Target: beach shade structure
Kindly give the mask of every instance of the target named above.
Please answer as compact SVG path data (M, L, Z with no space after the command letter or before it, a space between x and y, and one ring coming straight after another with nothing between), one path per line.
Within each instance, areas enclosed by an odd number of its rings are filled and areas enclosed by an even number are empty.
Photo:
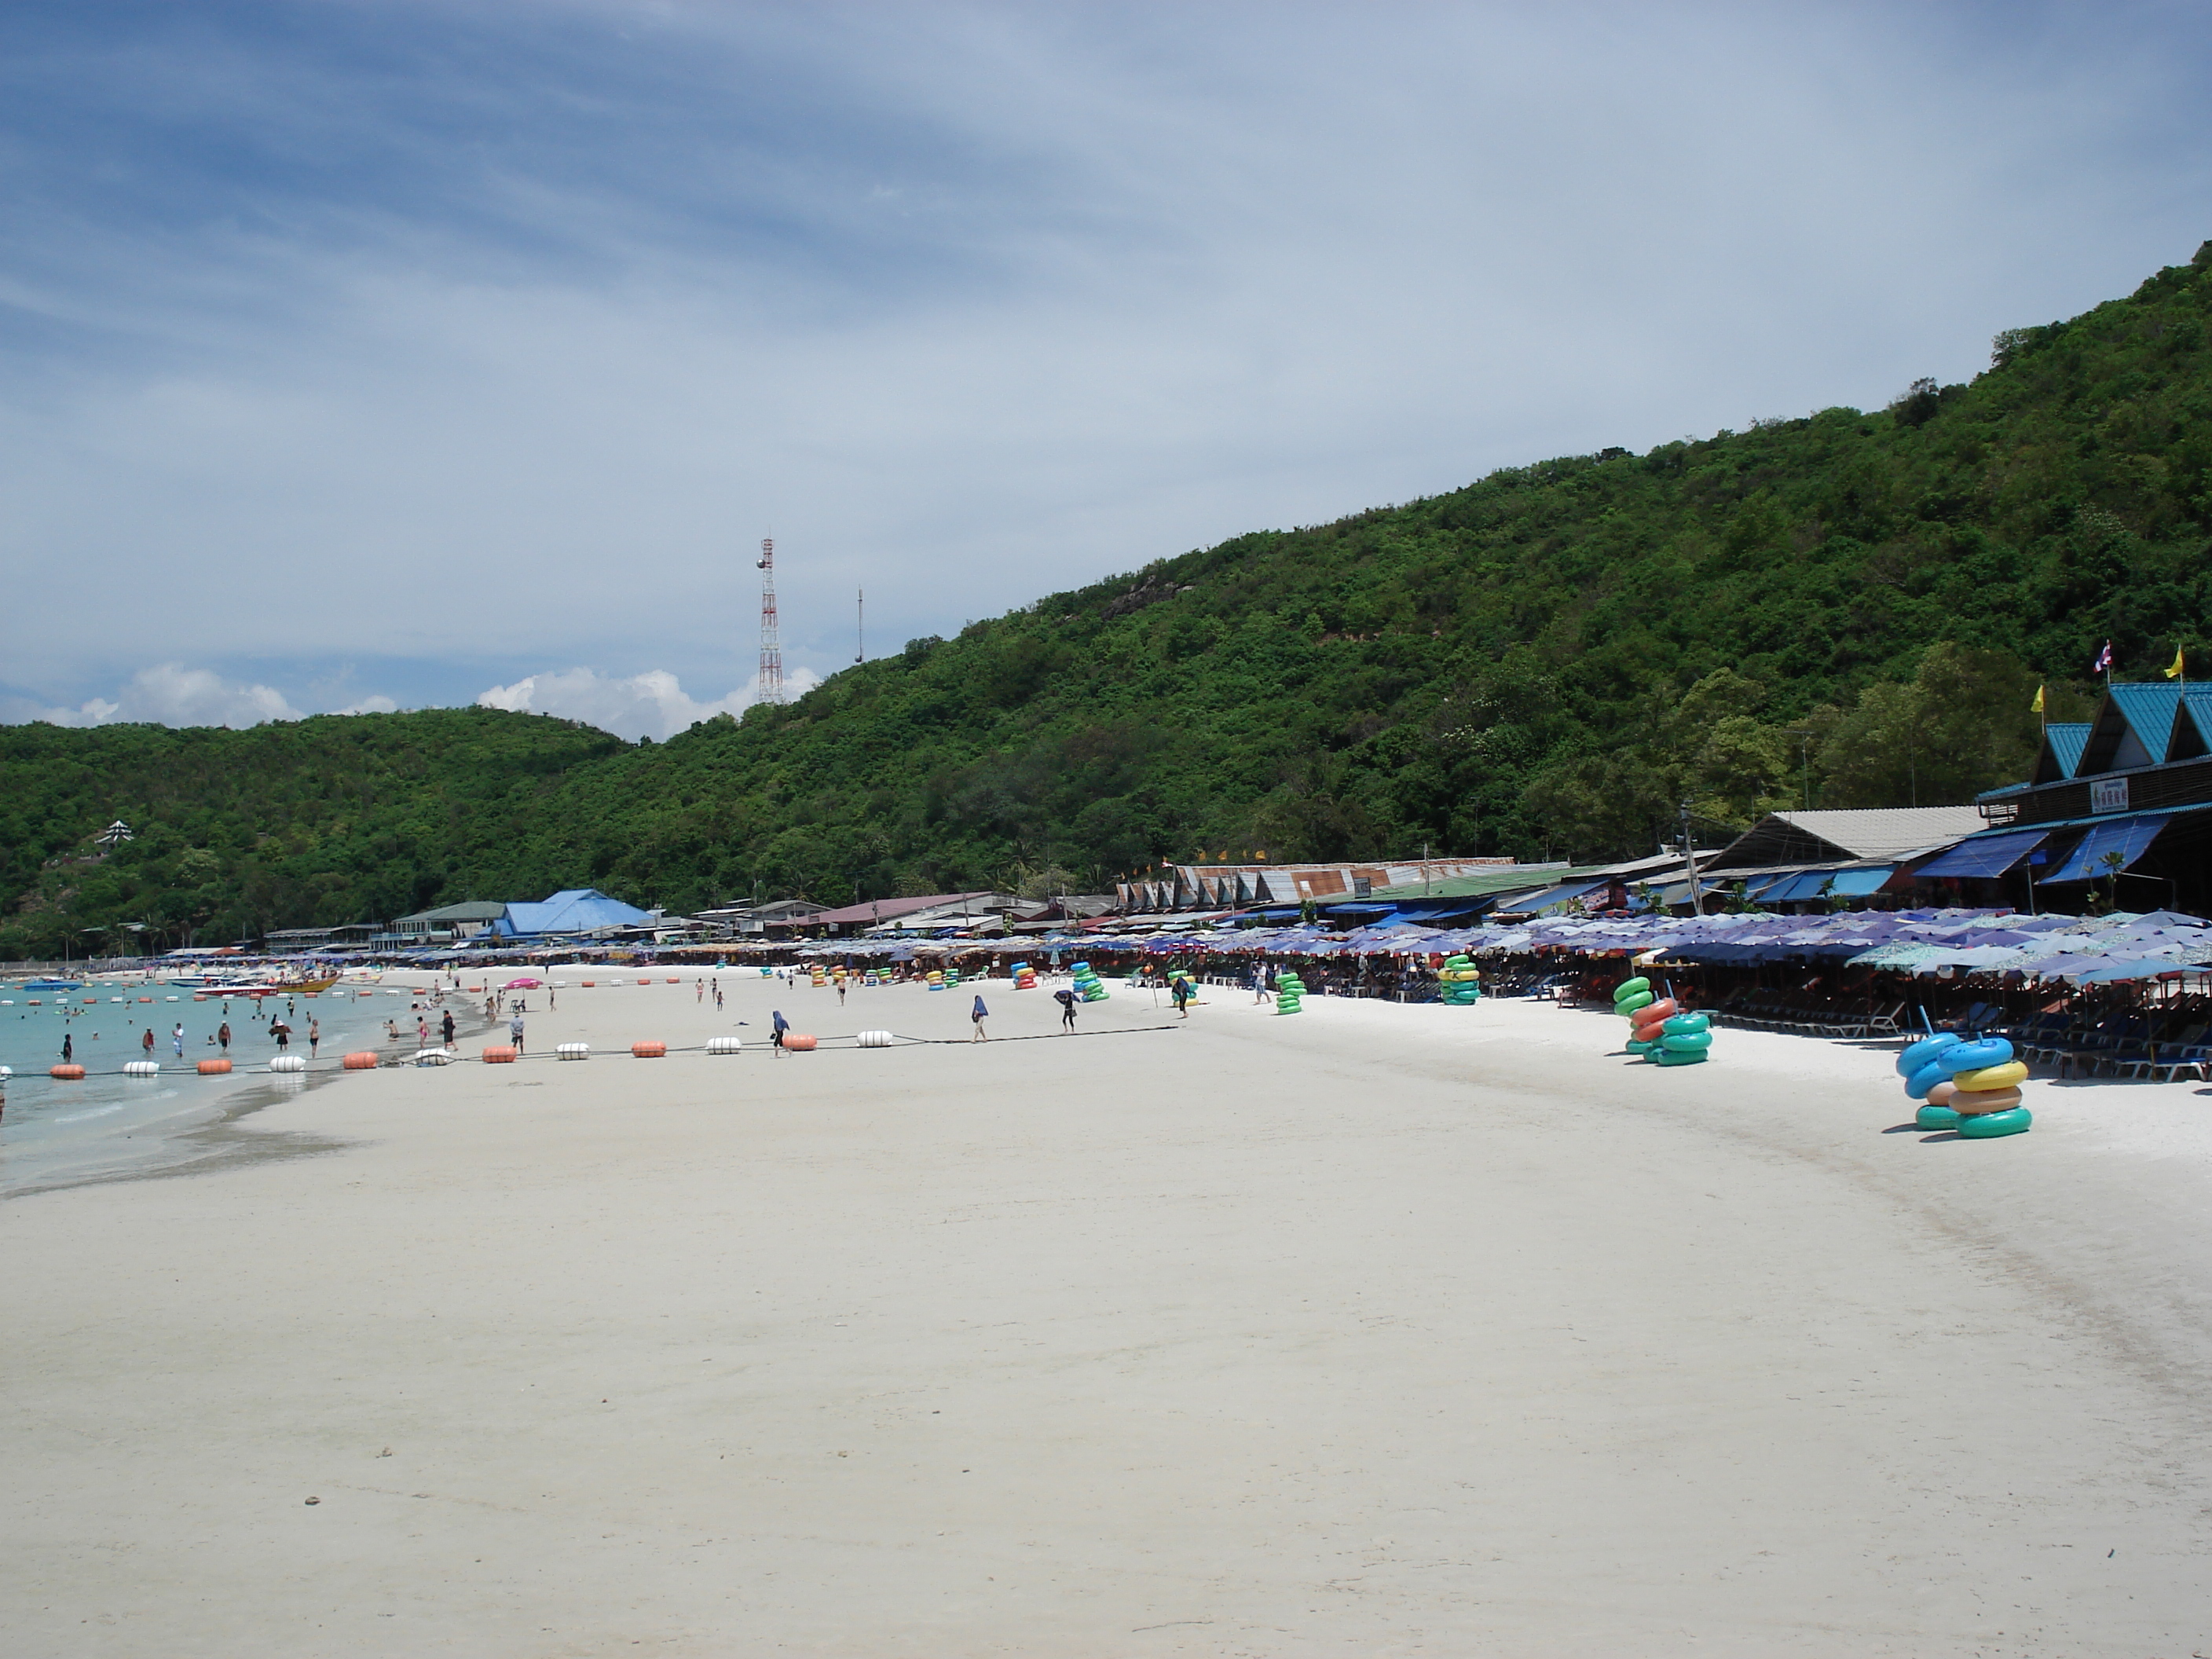
M634 1058L645 1059L656 1059L665 1057L668 1049L665 1042L654 1040L634 1042L630 1046L630 1051Z
M206 1076L227 1074L233 1070L232 1063L228 1058L210 1058L198 1060L196 1066L197 1074Z
M1438 973L1442 1001L1449 1006L1473 1006L1480 1000L1480 973L1465 955L1457 953L1448 956Z
M515 1064L520 1059L520 1050L511 1046L504 1045L489 1045L481 1051L481 1060L486 1064Z
M590 1044L586 1042L573 1041L557 1044L556 1048L556 1059L562 1060L584 1060L589 1058L591 1052Z
M893 1035L890 1030L869 1030L858 1032L857 1040L860 1048L887 1048L892 1046Z
M1306 988L1299 976L1294 971L1284 970L1276 975L1275 1013L1279 1015L1293 1014L1301 1012L1303 998Z
M743 1049L743 1039L734 1036L719 1036L708 1038L705 1051L710 1055L723 1055L738 1054Z
M125 1063L122 1070L126 1077L147 1079L157 1077L161 1069L158 1061L142 1060Z
M1110 994L1086 960L1071 963L1073 990L1085 1003L1107 1000Z
M342 1063L343 1070L361 1070L375 1069L379 1063L378 1055L373 1051L353 1051L344 1055Z

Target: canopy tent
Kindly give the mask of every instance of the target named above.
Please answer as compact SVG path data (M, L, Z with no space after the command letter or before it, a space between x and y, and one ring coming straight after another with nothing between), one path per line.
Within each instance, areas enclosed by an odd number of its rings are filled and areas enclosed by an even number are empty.
M1966 839L1919 867L1915 875L1921 878L1988 878L2000 876L2017 866L2048 838L2048 830L2026 830L1978 836Z
M2045 884L2096 879L2114 871L2130 868L2145 852L2170 820L2166 814L2146 814L2092 827L2056 871L2044 878ZM2117 864L2109 861L2117 854Z

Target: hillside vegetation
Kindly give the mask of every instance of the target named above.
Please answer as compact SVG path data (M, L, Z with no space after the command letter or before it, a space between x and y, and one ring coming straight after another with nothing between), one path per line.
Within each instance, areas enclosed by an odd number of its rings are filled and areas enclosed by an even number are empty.
M2212 246L2080 318L1998 336L1990 369L1966 386L1919 382L1880 412L1839 408L1632 455L1619 449L1499 471L1459 491L1307 529L1253 533L1030 606L842 673L794 704L706 722L663 744L630 745L556 721L473 711L329 718L245 732L0 732L9 915L0 951L46 952L60 931L186 904L212 928L353 919L463 896L514 897L579 884L678 909L753 890L833 899L1009 881L1052 869L1089 888L1162 857L1265 851L1277 859L1406 854L1424 842L1455 852L1582 857L1648 849L1688 803L1707 841L1773 805L1935 805L2024 775L2034 743L2033 689L2048 682L2053 719L2082 710L2093 655L2110 638L2125 677L2148 678L2182 646L2197 659L2212 581ZM97 866L57 865L116 815L146 823L143 840ZM378 780L364 797L347 793L356 763Z

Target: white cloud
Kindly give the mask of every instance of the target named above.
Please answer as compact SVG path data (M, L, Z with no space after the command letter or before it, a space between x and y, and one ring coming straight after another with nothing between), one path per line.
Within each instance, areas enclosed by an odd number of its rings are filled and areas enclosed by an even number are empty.
M374 695L360 699L344 707L327 711L337 714L396 712L400 706L393 698L381 695Z
M700 702L684 693L676 675L662 669L625 678L612 678L589 668L579 668L529 676L511 684L489 688L476 699L480 706L517 712L544 713L578 720L630 739L648 736L662 740L694 723L725 712L735 714L758 700L758 678L719 699ZM796 697L819 682L813 672L801 667L786 675L787 693Z
M0 720L13 723L42 720L62 726L89 726L121 722L148 722L175 726L250 726L273 720L304 719L304 713L271 686L229 680L213 672L171 663L142 670L111 700L94 696L76 708L45 707L23 697L0 698Z

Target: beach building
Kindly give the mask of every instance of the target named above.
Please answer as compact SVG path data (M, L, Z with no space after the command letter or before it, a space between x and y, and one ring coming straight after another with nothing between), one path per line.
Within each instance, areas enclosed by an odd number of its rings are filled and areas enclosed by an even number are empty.
M1706 886L1727 891L1741 884L1743 902L1764 910L1826 909L1840 899L1863 908L1875 896L1890 890L1901 868L1983 827L1983 813L1972 805L1911 808L1796 811L1767 814L1720 851L1706 866L1703 878Z
M785 899L757 903L724 905L698 911L695 918L719 933L756 936L792 936L807 928L830 908L805 899Z
M993 932L1004 931L1006 913L1022 908L1023 902L1012 895L979 890L975 891L867 900L848 906L822 911L812 917L808 927L827 936L912 934L924 936L937 933L970 931L985 925Z
M275 955L321 951L359 949L366 945L380 930L380 924L365 922L319 927L307 927L276 930L264 934L261 942L264 950Z
M2107 686L2091 722L2047 725L2031 779L1979 796L1976 809L1987 825L1917 861L1904 872L1922 902L2007 903L2030 909L2078 910L2095 903L2130 909L2168 908L2201 913L2212 903L2212 685L2163 681Z
M1510 858L1438 857L1427 859L1317 863L1222 862L1164 865L1144 877L1117 883L1114 895L1119 908L1129 914L1240 908L1249 906L1279 906L1367 898L1377 889L1431 883L1514 866Z
M613 934L624 930L649 927L660 913L639 908L590 889L563 890L538 902L510 902L501 907L501 914L489 924L489 935L505 941Z
M452 943L473 937L497 921L508 907L495 902L465 902L433 908L397 919L391 925L389 933L379 936L378 943L392 942L408 946Z

